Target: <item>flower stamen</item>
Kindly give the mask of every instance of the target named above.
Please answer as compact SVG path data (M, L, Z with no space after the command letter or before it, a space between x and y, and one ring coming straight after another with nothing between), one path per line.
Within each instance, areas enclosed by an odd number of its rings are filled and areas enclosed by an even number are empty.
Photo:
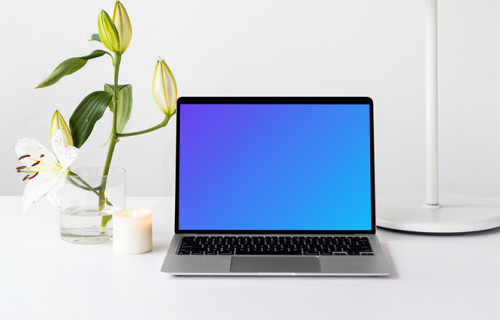
M28 168L25 166L20 166L16 168L17 172L20 173L22 169Z
M25 154L27 155L20 156L18 160L20 160L31 156L29 154Z
M27 179L31 179L30 180L34 178L38 175L39 172L37 172L32 176Z
M26 181L29 177L29 175L26 175L22 180L22 181Z
M33 165L32 163L32 167L33 167L39 164L40 162L40 160L36 161Z

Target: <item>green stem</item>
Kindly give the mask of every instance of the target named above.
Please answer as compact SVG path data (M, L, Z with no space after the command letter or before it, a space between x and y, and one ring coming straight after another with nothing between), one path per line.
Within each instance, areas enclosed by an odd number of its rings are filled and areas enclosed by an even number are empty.
M99 189L100 191L100 187L96 187L96 188L93 187L77 174L73 172L70 171L69 174L68 178L67 178L70 183L79 188L85 190L90 191L97 195L98 196L100 196ZM105 200L105 203L110 206L112 206L112 204L107 200ZM72 179L74 179L78 180L81 184L79 184L74 180Z
M116 144L118 142L117 131L117 114L116 110L118 103L117 104L118 94L118 82L119 70L121 59L121 53L115 53L114 75L113 100L113 105L115 106L113 112L113 121L110 141L106 160L103 171L99 193L99 211L103 210L105 206L106 198L106 188L107 178L110 168L111 162ZM110 218L111 220L110 216L102 216L101 227L105 228Z
M87 191L91 191L98 196L99 196L99 191L98 193L99 188L93 188L89 185L88 187L85 183L80 184L75 181L72 176L68 176L67 179L73 186L74 184L74 186ZM75 179L81 182L83 182L77 178Z
M117 138L133 136L139 135L154 131L161 128L166 126L168 123L170 119L176 112L175 111L170 115L171 114L166 114L164 120L160 123L159 124L148 129L143 130L141 131L126 133L117 133L116 136Z

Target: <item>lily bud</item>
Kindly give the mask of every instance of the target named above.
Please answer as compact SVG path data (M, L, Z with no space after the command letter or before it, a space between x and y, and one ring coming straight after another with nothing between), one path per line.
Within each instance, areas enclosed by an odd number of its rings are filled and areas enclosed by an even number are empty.
M172 73L163 59L159 58L155 70L153 82L153 96L155 101L162 113L171 115L175 112L177 96L177 90L175 80Z
M111 19L107 13L103 10L99 13L98 20L98 30L101 41L108 49L114 52L120 52L120 40L118 32L116 27Z
M113 21L115 25L119 35L119 42L120 40L119 49L120 53L124 53L128 47L131 40L132 34L132 30L130 21L126 9L120 1L116 1L113 13Z
M63 132L62 137L63 145L66 146L74 146L74 144L72 136L68 127L64 119L58 110L56 110L53 116L51 123L50 132L50 138L52 143L52 138L56 131L58 130L62 130ZM54 151L54 145L53 147L52 145L53 149Z

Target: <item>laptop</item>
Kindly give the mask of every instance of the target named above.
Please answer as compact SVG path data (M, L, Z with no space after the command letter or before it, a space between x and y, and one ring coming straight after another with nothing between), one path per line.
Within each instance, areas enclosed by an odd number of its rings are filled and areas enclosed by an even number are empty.
M177 103L175 231L161 270L172 275L249 276L389 276L390 268L375 234L374 148L373 127L373 102L368 97L181 97Z

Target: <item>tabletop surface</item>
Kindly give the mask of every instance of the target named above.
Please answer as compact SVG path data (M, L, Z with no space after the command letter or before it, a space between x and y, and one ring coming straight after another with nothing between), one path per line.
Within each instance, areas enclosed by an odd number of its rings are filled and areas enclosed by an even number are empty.
M159 272L174 228L174 203L171 197L132 197L128 199L128 207L147 207L153 209L153 251L147 254L133 255L115 255L111 243L100 245L81 245L66 243L59 238L58 210L42 199L26 214L21 213L21 197L4 197L0 198L3 209L0 237L0 319L312 319L325 317L339 319L498 319L500 298L500 230L457 236L424 236L378 230L377 234L393 269L391 277L379 278L332 277L328 278L272 277L174 277Z

